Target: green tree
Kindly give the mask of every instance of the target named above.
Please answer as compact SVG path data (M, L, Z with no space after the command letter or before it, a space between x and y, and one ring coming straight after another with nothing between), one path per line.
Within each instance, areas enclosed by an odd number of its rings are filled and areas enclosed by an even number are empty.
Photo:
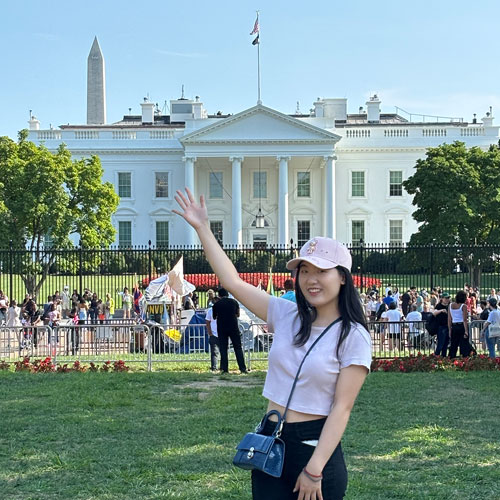
M7 137L0 137L0 166L1 172L0 199L3 203L4 211L0 217L0 247L7 247L11 240L15 249L27 249L26 258L18 259L16 272L20 273L29 294L37 295L55 259L55 248L72 248L70 235L78 233L82 246L94 248L110 245L114 240L115 231L111 223L111 216L116 210L119 200L111 184L102 182L103 169L97 156L73 160L65 145L61 145L54 154L43 145L38 146L27 140L28 131L24 130L19 133L18 143Z
M452 262L461 262L468 266L471 271L471 280L479 286L481 265L492 258L492 251L484 246L500 244L500 145L491 145L487 151L475 147L467 149L464 143L458 141L451 144L444 144L435 148L429 148L424 159L417 160L414 174L402 184L408 193L414 195L413 204L417 208L413 214L414 219L420 224L418 232L411 236L410 244L418 244L455 245L461 248L450 262L450 251L441 252L443 259L442 271L449 269Z

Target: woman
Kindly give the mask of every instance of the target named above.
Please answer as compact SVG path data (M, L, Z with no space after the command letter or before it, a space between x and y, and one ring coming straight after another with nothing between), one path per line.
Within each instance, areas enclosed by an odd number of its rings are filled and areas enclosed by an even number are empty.
M450 340L449 357L454 359L460 346L460 353L464 358L470 355L470 350L468 327L468 311L466 306L467 292L461 290L456 294L455 301L450 304L448 315L448 329L451 341Z
M97 294L93 293L91 297L90 304L90 306L88 310L90 318L92 324L97 324L98 312L98 304L99 300Z
M489 333L489 327L491 324L500 325L500 312L497 307L497 301L494 297L490 297L488 300L490 312L481 332L481 337L484 334L489 353L489 357L495 359L496 357L495 348L499 337L490 338Z
M369 370L371 359L371 342L361 304L350 273L351 257L346 248L334 240L327 238L313 238L302 247L299 257L286 263L289 270L297 270L296 289L297 304L272 296L241 280L233 264L225 254L210 230L204 196L200 197L200 204L196 203L191 192L186 188L186 195L177 190L176 200L182 211L173 211L183 217L197 232L208 260L224 288L254 313L268 323L269 330L274 332L274 339L269 358L269 365L263 395L269 399L268 410L276 410L283 415L295 376L307 350L327 326L332 327L320 341L322 345L312 351L305 362L289 407L281 438L285 441L285 462L282 477L276 478L257 471L252 471L252 490L254 500L267 499L279 500L297 498L301 500L326 500L343 498L347 485L347 474L340 443L352 408ZM269 422L262 432L269 434L274 430L275 422Z
M126 319L130 319L131 317L132 297L129 292L129 290L126 286L123 290L122 298L123 314L123 318Z
M106 292L105 312L105 319L107 320L112 318L114 314L114 310L115 306L114 300L111 296L109 292L107 294Z
M16 300L11 300L9 310L8 308L7 314L6 327L15 327L22 326L20 318L21 314L21 309L17 305Z

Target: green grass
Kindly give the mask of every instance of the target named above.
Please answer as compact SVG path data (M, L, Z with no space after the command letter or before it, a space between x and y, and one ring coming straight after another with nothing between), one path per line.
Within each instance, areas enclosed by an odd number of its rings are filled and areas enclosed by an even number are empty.
M247 500L251 499L249 473L232 467L231 461L235 444L264 415L265 401L261 395L264 372L254 372L249 375L218 376L203 372L33 374L0 372L0 497L7 499L156 499ZM355 406L343 442L350 479L347 498L359 500L392 499L498 499L500 479L500 443L498 433L498 418L500 407L500 373L470 373L400 374L376 373L369 376Z

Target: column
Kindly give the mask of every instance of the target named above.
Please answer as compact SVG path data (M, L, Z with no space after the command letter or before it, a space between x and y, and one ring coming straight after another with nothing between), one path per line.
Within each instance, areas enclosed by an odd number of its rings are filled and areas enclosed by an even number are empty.
M230 157L229 159L232 163L232 221L231 244L241 246L242 244L242 207L241 184L241 165L244 157Z
M279 191L278 206L279 216L278 239L278 243L281 245L287 245L289 241L289 227L288 188L288 163L291 157L287 156L278 156L277 159L279 162Z
M336 212L335 181L335 162L337 158L335 155L324 156L324 158L326 165L326 195L325 199L326 203L326 236L332 238L336 238Z
M196 157L182 157L185 165L185 187L189 188L193 194L195 193L194 180L194 164L196 160ZM192 246L195 244L196 238L195 230L188 224L184 222L186 226L186 231L184 240L187 246Z

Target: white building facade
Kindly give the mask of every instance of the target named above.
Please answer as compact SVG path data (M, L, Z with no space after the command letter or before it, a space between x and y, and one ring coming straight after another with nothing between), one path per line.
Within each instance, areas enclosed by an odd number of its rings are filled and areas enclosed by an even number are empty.
M196 195L205 194L212 230L224 244L247 245L302 243L314 235L332 236L344 242L403 243L418 229L412 217L412 198L405 191L401 183L412 174L417 159L425 157L426 148L458 140L485 149L499 140L499 127L494 125L491 111L479 122L468 123L460 120L413 122L395 114L380 113L380 100L374 95L357 114L347 114L347 99L319 99L309 114L287 115L260 104L234 115L208 115L198 98L170 101L171 114L162 116L152 102L142 102L142 116L125 116L122 121L107 125L65 125L56 130L42 130L34 117L30 122L30 140L55 150L62 141L75 157L99 156L104 169L104 180L112 183L120 197L120 206L112 218L117 231L116 243L122 245L187 245L199 243L194 233L181 218L172 213L175 191L188 185Z

